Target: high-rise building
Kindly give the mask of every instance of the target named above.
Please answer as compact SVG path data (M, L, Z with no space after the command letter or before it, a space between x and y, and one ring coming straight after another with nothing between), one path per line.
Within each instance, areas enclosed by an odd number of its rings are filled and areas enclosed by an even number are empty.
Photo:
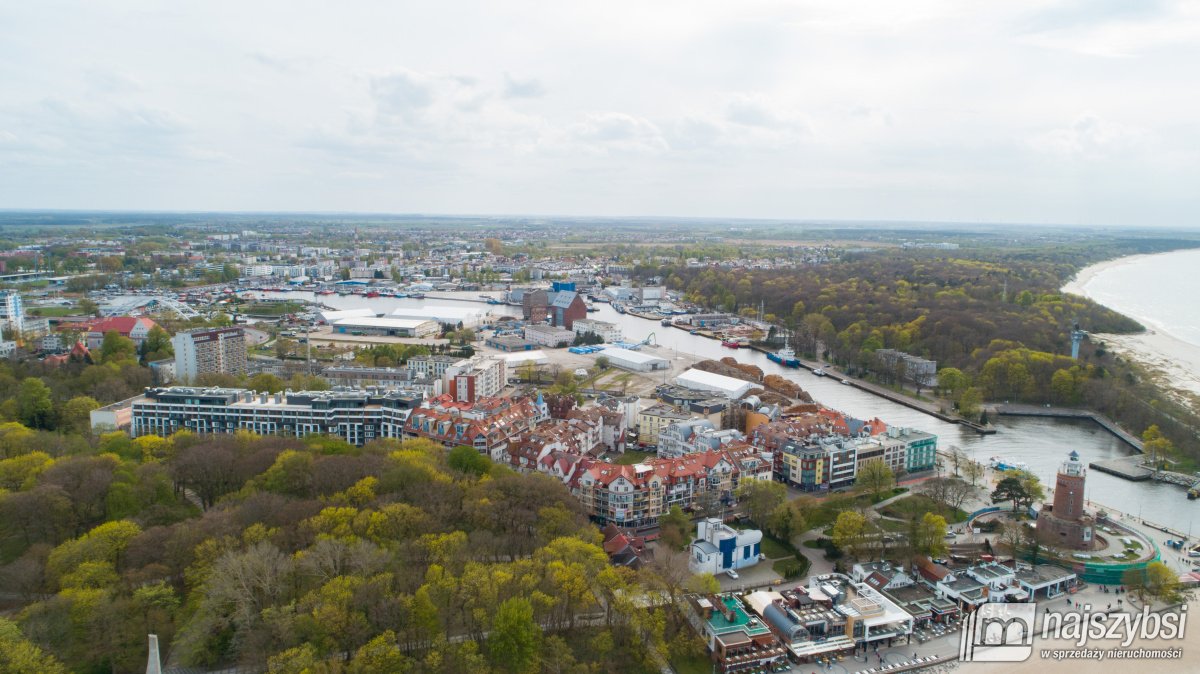
M227 328L205 328L180 332L172 338L175 356L175 377L184 382L194 383L200 375L220 373L239 375L247 373L247 349L244 330L240 326Z
M12 340L24 334L24 313L22 299L16 291L9 290L0 292L0 326L5 330L6 336Z

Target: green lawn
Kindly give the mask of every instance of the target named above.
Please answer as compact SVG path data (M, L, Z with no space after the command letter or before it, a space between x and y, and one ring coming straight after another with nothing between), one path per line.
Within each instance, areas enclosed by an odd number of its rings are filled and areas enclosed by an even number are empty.
M880 518L873 521L884 531L891 532L904 532L908 530L908 523L893 520Z
M951 509L924 495L915 494L896 501L882 508L880 512L885 515L898 519L907 520L922 517L925 513L930 512L941 515L946 519L947 523L958 523L966 521L968 514L960 509Z
M794 555L793 551L789 549L781 542L770 536L764 535L761 544L761 552L766 555L767 559L790 558Z
M28 312L30 316L51 317L61 317L77 315L82 315L79 309L73 306L69 307L61 306L43 306L30 308Z
M656 452L648 452L632 450L627 450L614 461L618 465L631 465L637 463L643 463L650 459L658 458Z

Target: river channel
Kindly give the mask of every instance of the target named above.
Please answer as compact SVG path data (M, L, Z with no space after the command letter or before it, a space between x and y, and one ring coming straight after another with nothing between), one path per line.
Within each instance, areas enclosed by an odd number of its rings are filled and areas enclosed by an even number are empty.
M727 355L758 366L765 372L782 374L795 381L820 404L865 419L878 417L890 425L910 427L937 434L940 448L953 444L981 462L996 457L1025 463L1045 483L1052 485L1057 468L1071 450L1078 451L1084 462L1133 454L1133 450L1092 422L1080 420L1004 417L992 420L999 432L984 437L967 428L946 422L847 385L829 377L819 377L807 371L784 368L768 360L764 354L749 350L732 351L712 340L674 328L661 326L658 322L616 312L610 305L601 303L589 317L619 324L627 341L640 341L653 332L659 347L646 347L664 357L690 355L718 359ZM1182 487L1148 482L1134 483L1098 471L1089 471L1087 478L1087 497L1107 506L1189 534L1194 523L1200 527L1200 500L1188 501ZM444 298L431 297L423 300L330 295L317 298L322 304L339 309L369 307L383 314L396 308L466 304L443 297L478 298L476 293L437 293ZM519 316L519 308L478 303L470 305L495 314ZM314 300L312 292L272 293L276 297Z

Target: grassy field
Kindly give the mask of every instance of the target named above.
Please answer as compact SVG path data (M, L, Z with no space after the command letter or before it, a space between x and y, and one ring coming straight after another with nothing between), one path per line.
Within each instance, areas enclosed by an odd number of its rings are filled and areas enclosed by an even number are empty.
M30 316L51 317L61 317L77 315L81 315L80 310L74 306L70 307L56 306L46 306L42 307L31 307L28 312Z
M968 514L960 509L952 509L924 495L915 494L905 498L901 499L885 506L880 511L885 515L895 518L905 520L922 517L925 513L930 512L941 515L946 519L947 523L958 523L966 521Z
M647 452L632 450L628 450L619 457L614 462L620 465L631 465L637 463L643 463L650 459L657 458L657 454L653 452Z

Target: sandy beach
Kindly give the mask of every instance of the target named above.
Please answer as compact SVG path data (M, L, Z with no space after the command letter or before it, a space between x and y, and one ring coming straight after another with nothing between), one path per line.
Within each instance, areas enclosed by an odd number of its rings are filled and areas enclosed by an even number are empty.
M1157 329L1148 329L1143 333L1128 335L1092 334L1088 337L1093 341L1102 343L1112 351L1144 365L1173 393L1177 401L1190 405L1195 411L1200 411L1200 347ZM1062 288L1063 292L1074 294L1098 301L1088 290L1089 283L1098 276L1111 269L1140 261L1156 255L1135 255L1092 265L1082 270ZM1154 321L1123 309L1125 314L1145 325L1153 325Z

